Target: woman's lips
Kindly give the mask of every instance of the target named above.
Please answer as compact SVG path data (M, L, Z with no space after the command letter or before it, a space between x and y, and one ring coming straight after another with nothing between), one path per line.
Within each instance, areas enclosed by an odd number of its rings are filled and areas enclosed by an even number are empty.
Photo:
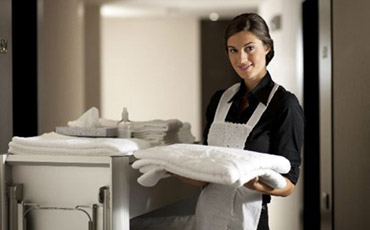
M242 65L238 65L238 68L242 71L248 71L250 68L251 66L252 68L252 64L240 64Z

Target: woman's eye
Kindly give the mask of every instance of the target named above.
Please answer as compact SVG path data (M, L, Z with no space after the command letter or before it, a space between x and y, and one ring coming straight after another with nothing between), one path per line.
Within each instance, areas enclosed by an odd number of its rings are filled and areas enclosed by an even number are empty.
M229 53L237 53L237 49L229 49Z
M245 51L248 51L246 52L254 50L254 47L252 46L247 46L246 48L245 46Z

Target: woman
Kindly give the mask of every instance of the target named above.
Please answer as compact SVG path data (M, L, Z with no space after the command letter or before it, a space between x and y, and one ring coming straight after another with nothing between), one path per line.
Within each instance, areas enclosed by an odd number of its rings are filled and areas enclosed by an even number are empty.
M287 196L292 193L299 177L299 168L301 161L300 152L303 140L304 119L302 110L297 99L294 95L272 81L271 77L266 67L274 56L274 46L266 23L259 15L252 13L236 16L227 27L225 35L225 44L229 59L233 68L241 78L241 82L227 89L216 92L211 99L207 109L207 124L204 135L205 144L220 146L225 146L284 156L291 162L291 171L284 175L287 185L281 189L274 189L261 182L259 178L255 178L247 183L242 187L236 189L229 186L213 184L179 177L184 182L204 187L198 200L195 217L195 229L199 230L218 229L226 229L265 230L269 229L267 205L270 201L270 196ZM233 135L233 143L227 143L218 135L221 129L228 135ZM235 128L244 130L242 135L236 135Z

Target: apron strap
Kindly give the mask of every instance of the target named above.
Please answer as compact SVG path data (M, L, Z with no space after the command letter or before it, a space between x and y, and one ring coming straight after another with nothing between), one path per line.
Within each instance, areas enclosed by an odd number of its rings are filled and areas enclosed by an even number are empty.
M230 108L232 103L230 102L229 102L233 96L237 93L240 88L240 83L237 83L227 89L222 95L218 104L215 115L214 120L214 122L221 122L225 121L227 114Z
M275 93L279 87L279 86L276 82L269 95L269 97L266 105L260 102L250 118L247 123L246 126L252 130L258 122L262 116L262 115L271 101Z
M231 106L232 102L229 102L230 100L240 88L240 83L237 83L226 90L221 97L217 107L214 120L211 126L211 130L214 125L215 124L224 123L228 112ZM254 128L260 119L267 108L277 90L278 90L279 86L277 83L275 83L269 95L266 105L260 102L254 111L250 118L246 124L243 125L247 127L248 132L244 141L244 143L247 139L250 133Z
M236 83L225 91L221 97L217 107L215 115L214 122L224 122L226 118L228 112L231 106L232 102L229 102L233 96L237 93L240 88L240 83ZM274 86L271 91L267 102L267 105L262 104L264 103L259 103L256 109L249 120L246 125L248 127L252 130L257 123L269 104L273 97L279 86L276 82Z

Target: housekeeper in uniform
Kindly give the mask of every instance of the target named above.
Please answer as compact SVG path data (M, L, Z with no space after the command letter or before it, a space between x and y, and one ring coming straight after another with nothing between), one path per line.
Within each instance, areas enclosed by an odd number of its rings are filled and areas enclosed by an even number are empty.
M204 186L197 203L195 217L194 230L222 230L226 229L239 230L268 230L268 204L273 196L289 196L293 192L299 176L299 169L301 162L300 152L303 140L304 124L304 117L303 112L296 97L274 82L266 67L274 56L274 46L266 23L258 14L248 13L235 17L228 26L225 33L225 44L230 63L241 79L240 83L236 84L225 90L217 91L212 97L207 109L207 123L204 136L206 144L210 145L236 148L283 156L291 162L291 169L288 173L283 175L286 180L286 186L281 189L274 189L261 182L258 177L238 188L229 186L198 181L177 176L182 181L193 185ZM227 135L233 138L221 138Z

